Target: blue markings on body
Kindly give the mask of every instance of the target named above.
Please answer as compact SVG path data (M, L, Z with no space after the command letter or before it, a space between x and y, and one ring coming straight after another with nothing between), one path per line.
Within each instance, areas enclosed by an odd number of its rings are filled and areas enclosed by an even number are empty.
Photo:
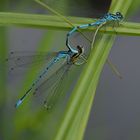
M15 105L16 108L24 101L19 99Z
M85 29L92 26L98 26L102 24L106 23L110 21L119 22L123 19L123 15L119 12L117 12L114 14L108 13L106 14L101 18L95 22L89 24L85 24L75 27L70 31L67 33L66 40L66 45L68 48L69 49L73 52L76 53L74 52L78 52L77 49L71 46L70 43L69 39L72 35L74 33L77 31L79 30L77 29Z
M79 29L83 29L93 26L97 26L101 25L110 21L113 21L120 22L123 18L122 14L120 12L116 12L116 14L112 14L110 13L106 14L102 19L101 17L98 21L88 24L86 24L75 27L69 32L68 33L66 37L66 46L68 47L68 51L59 51L56 56L52 59L45 69L39 76L37 79L26 92L17 102L15 105L16 108L20 106L23 102L26 97L31 93L33 92L31 91L35 89L34 88L40 80L41 78L46 76L46 75L49 71L49 69L59 61L59 60L64 59L66 58L67 64L71 64L71 60L73 60L80 56L81 53L82 55L82 52L79 51L82 50L82 49L78 47L77 46L77 49L71 46L69 41L69 37L74 33ZM79 50L78 52L78 48L79 48Z
M57 54L47 66L45 69L39 76L35 82L33 82L32 86L28 89L24 95L19 99L15 105L16 108L20 106L24 100L32 91L37 84L41 79L43 77L47 74L49 69L56 63L60 60L64 58L67 58L67 60L70 58L73 53L70 51L61 51L57 53Z

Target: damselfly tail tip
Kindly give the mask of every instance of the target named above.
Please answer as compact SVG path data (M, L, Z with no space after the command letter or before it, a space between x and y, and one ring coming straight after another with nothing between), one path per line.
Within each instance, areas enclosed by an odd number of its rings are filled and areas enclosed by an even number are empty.
M19 106L22 102L22 100L18 100L16 104L15 103L15 108L18 108Z

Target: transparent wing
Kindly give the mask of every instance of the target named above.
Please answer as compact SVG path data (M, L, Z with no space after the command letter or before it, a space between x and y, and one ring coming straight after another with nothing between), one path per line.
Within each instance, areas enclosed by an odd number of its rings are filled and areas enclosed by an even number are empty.
M83 32L81 29L82 33L82 34L78 32L75 32L69 39L69 43L73 49L74 48L75 48L79 45L84 48L84 52L83 55L87 58L88 57L91 50L91 47L92 39L94 35L95 31L88 32L83 30Z
M77 48L75 47L79 45L82 46L84 49L84 53L83 55L87 58L89 56L91 49L95 49L93 48L94 46L94 44L96 40L100 40L103 34L102 33L106 31L107 27L109 30L110 26L115 32L115 27L118 26L118 23L114 22L115 21L111 21L97 26L86 27L88 28L91 28L91 31L85 31L84 29L82 30L83 29L79 30L82 32L77 31L72 34L69 38L69 44L70 44L72 48Z
M70 7L74 7L70 4L77 6L76 7L80 6L81 8L81 6L86 7L84 6L90 2L85 1L87 2L82 3L81 1L77 0L73 1L65 0L43 0L45 1L36 0L39 4L46 8L46 9L54 14L59 16L61 20L63 20L69 24L73 27L74 27L72 23L68 18L68 16L66 17L62 16L69 11L67 11L68 7L72 8ZM82 45L80 46L84 47L85 52L84 52L86 56L87 57L90 51L92 39L94 34L94 32L83 33L83 29L82 31L81 28L79 28L75 31L74 32L74 36L71 30L67 35L68 36L70 37L68 38L66 42L70 41L68 42L70 43L66 43L66 45L68 48L72 48L73 49L77 47L78 45ZM59 11L61 11L59 7L63 6L64 5L63 9L62 7L62 12ZM86 28L90 28L88 27L89 23L88 22L86 25ZM80 30L81 31L80 34L78 32L78 38L77 36L77 32ZM83 9L79 10L80 12L84 11L82 10ZM76 11L78 11L78 10L77 8ZM70 10L73 11L74 11L74 10ZM88 11L87 9L86 11ZM90 35L87 35L88 34Z
M2 61L3 65L7 66L8 68L8 72L16 72L22 69L25 69L31 67L29 66L33 66L36 67L40 65L41 66L46 64L51 59L57 55L57 52L51 52L47 53L39 52L10 52L10 54L8 54L8 57Z
M47 79L44 81L35 89L34 94L34 95L38 97L38 98L37 98L38 102L44 102L46 108L49 109L53 107L51 106L54 106L58 99L63 93L63 91L62 91L65 84L64 85L64 81L67 82L64 80L67 76L67 74L72 65L68 65L66 61L60 68ZM40 98L39 101L38 99L39 98Z

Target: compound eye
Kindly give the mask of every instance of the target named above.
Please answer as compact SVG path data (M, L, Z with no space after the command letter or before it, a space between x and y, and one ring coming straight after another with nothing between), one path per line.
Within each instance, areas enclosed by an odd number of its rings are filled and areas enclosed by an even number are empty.
M116 12L116 15L121 15L121 13L120 12Z
M117 18L123 19L123 15L119 12L116 12L116 15L119 17Z

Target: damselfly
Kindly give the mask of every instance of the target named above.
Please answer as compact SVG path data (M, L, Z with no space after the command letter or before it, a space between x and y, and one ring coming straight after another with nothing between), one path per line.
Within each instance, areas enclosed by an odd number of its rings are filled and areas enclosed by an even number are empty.
M98 27L98 26L107 24L109 22L115 22L119 23L123 18L122 14L120 12L116 12L116 14L113 14L109 13L105 14L105 15L95 22L87 24L85 24L78 26L74 27L72 30L67 33L66 42L66 46L73 51L75 51L77 50L74 50L72 46L70 45L69 40L69 39L72 35L73 34L77 31L79 30L77 29L84 29L94 26L94 27Z
M104 25L109 23L110 22L118 23L123 19L123 15L119 12L114 13L116 14L109 13L105 14L102 18L101 16L100 19L92 23L85 24L77 26L73 26L72 24L70 21L56 11L49 6L49 2L46 4L43 2L39 0L35 0L35 1L43 6L55 14L56 14L61 18L67 22L68 24L72 25L73 27L72 30L67 33L66 38L66 45L68 48L69 49L73 52L77 53L78 51L79 50L75 50L77 49L71 45L73 44L70 44L70 39L69 39L76 31L80 31L80 29L85 29L91 27L96 27L100 26L100 28L103 27L99 25ZM92 42L91 40L88 41Z
M123 16L120 12L116 12L115 14L108 13L106 14L98 20L94 22L90 23L77 26L74 26L70 20L64 16L59 13L50 6L58 7L57 6L57 5L59 2L60 1L56 1L50 0L52 1L47 0L46 2L48 3L45 3L40 0L35 0L36 2L44 7L56 15L57 15L63 20L71 26L72 26L72 30L67 33L66 38L66 45L68 48L69 49L73 52L77 53L77 49L70 43L70 36L71 38L73 34L77 31L90 43L90 48L92 48L95 41L96 36L98 33L99 29L103 27L105 24L105 26L113 22L113 24L117 23L118 25L119 23L123 18ZM91 39L84 34L83 33L80 29L85 29L90 27L95 27L95 31L94 35L92 35ZM112 71L120 78L122 78L121 74L119 72L116 67L111 61L112 60L107 59L107 63L108 63Z
M20 106L23 102L24 100L29 94L34 93L34 94L40 92L43 88L41 87L44 87L44 84L48 86L53 87L54 89L54 93L50 93L52 94L51 96L56 93L56 87L54 88L53 85L55 85L57 81L58 82L57 84L62 82L60 80L62 80L64 76L68 71L71 67L73 65L83 65L81 64L85 63L86 59L84 55L84 48L80 46L77 46L78 53L74 53L70 50L66 51L60 51L56 53L51 53L47 55L46 56L47 59L49 59L49 61L46 65L45 69L43 71L38 77L32 84L31 86L26 92L17 102L15 105L16 108ZM30 63L26 63L22 57L18 57L17 59L7 58L6 61L11 61L13 60L16 64L17 67L20 67ZM48 99L48 97L46 101L45 99L45 105L47 108L47 109L51 108L51 104L53 103L47 100L52 100L52 98ZM58 69L53 70L53 68L55 65L59 65L60 63L59 63L61 60L61 65L58 68ZM57 75L59 75L59 80L56 77L56 81L55 83L54 81L54 77ZM46 77L48 74L49 76L49 78L47 80ZM14 70L14 68L10 69L13 70ZM21 58L21 62L20 60ZM46 61L47 63L47 60ZM53 71L55 72L52 72Z

